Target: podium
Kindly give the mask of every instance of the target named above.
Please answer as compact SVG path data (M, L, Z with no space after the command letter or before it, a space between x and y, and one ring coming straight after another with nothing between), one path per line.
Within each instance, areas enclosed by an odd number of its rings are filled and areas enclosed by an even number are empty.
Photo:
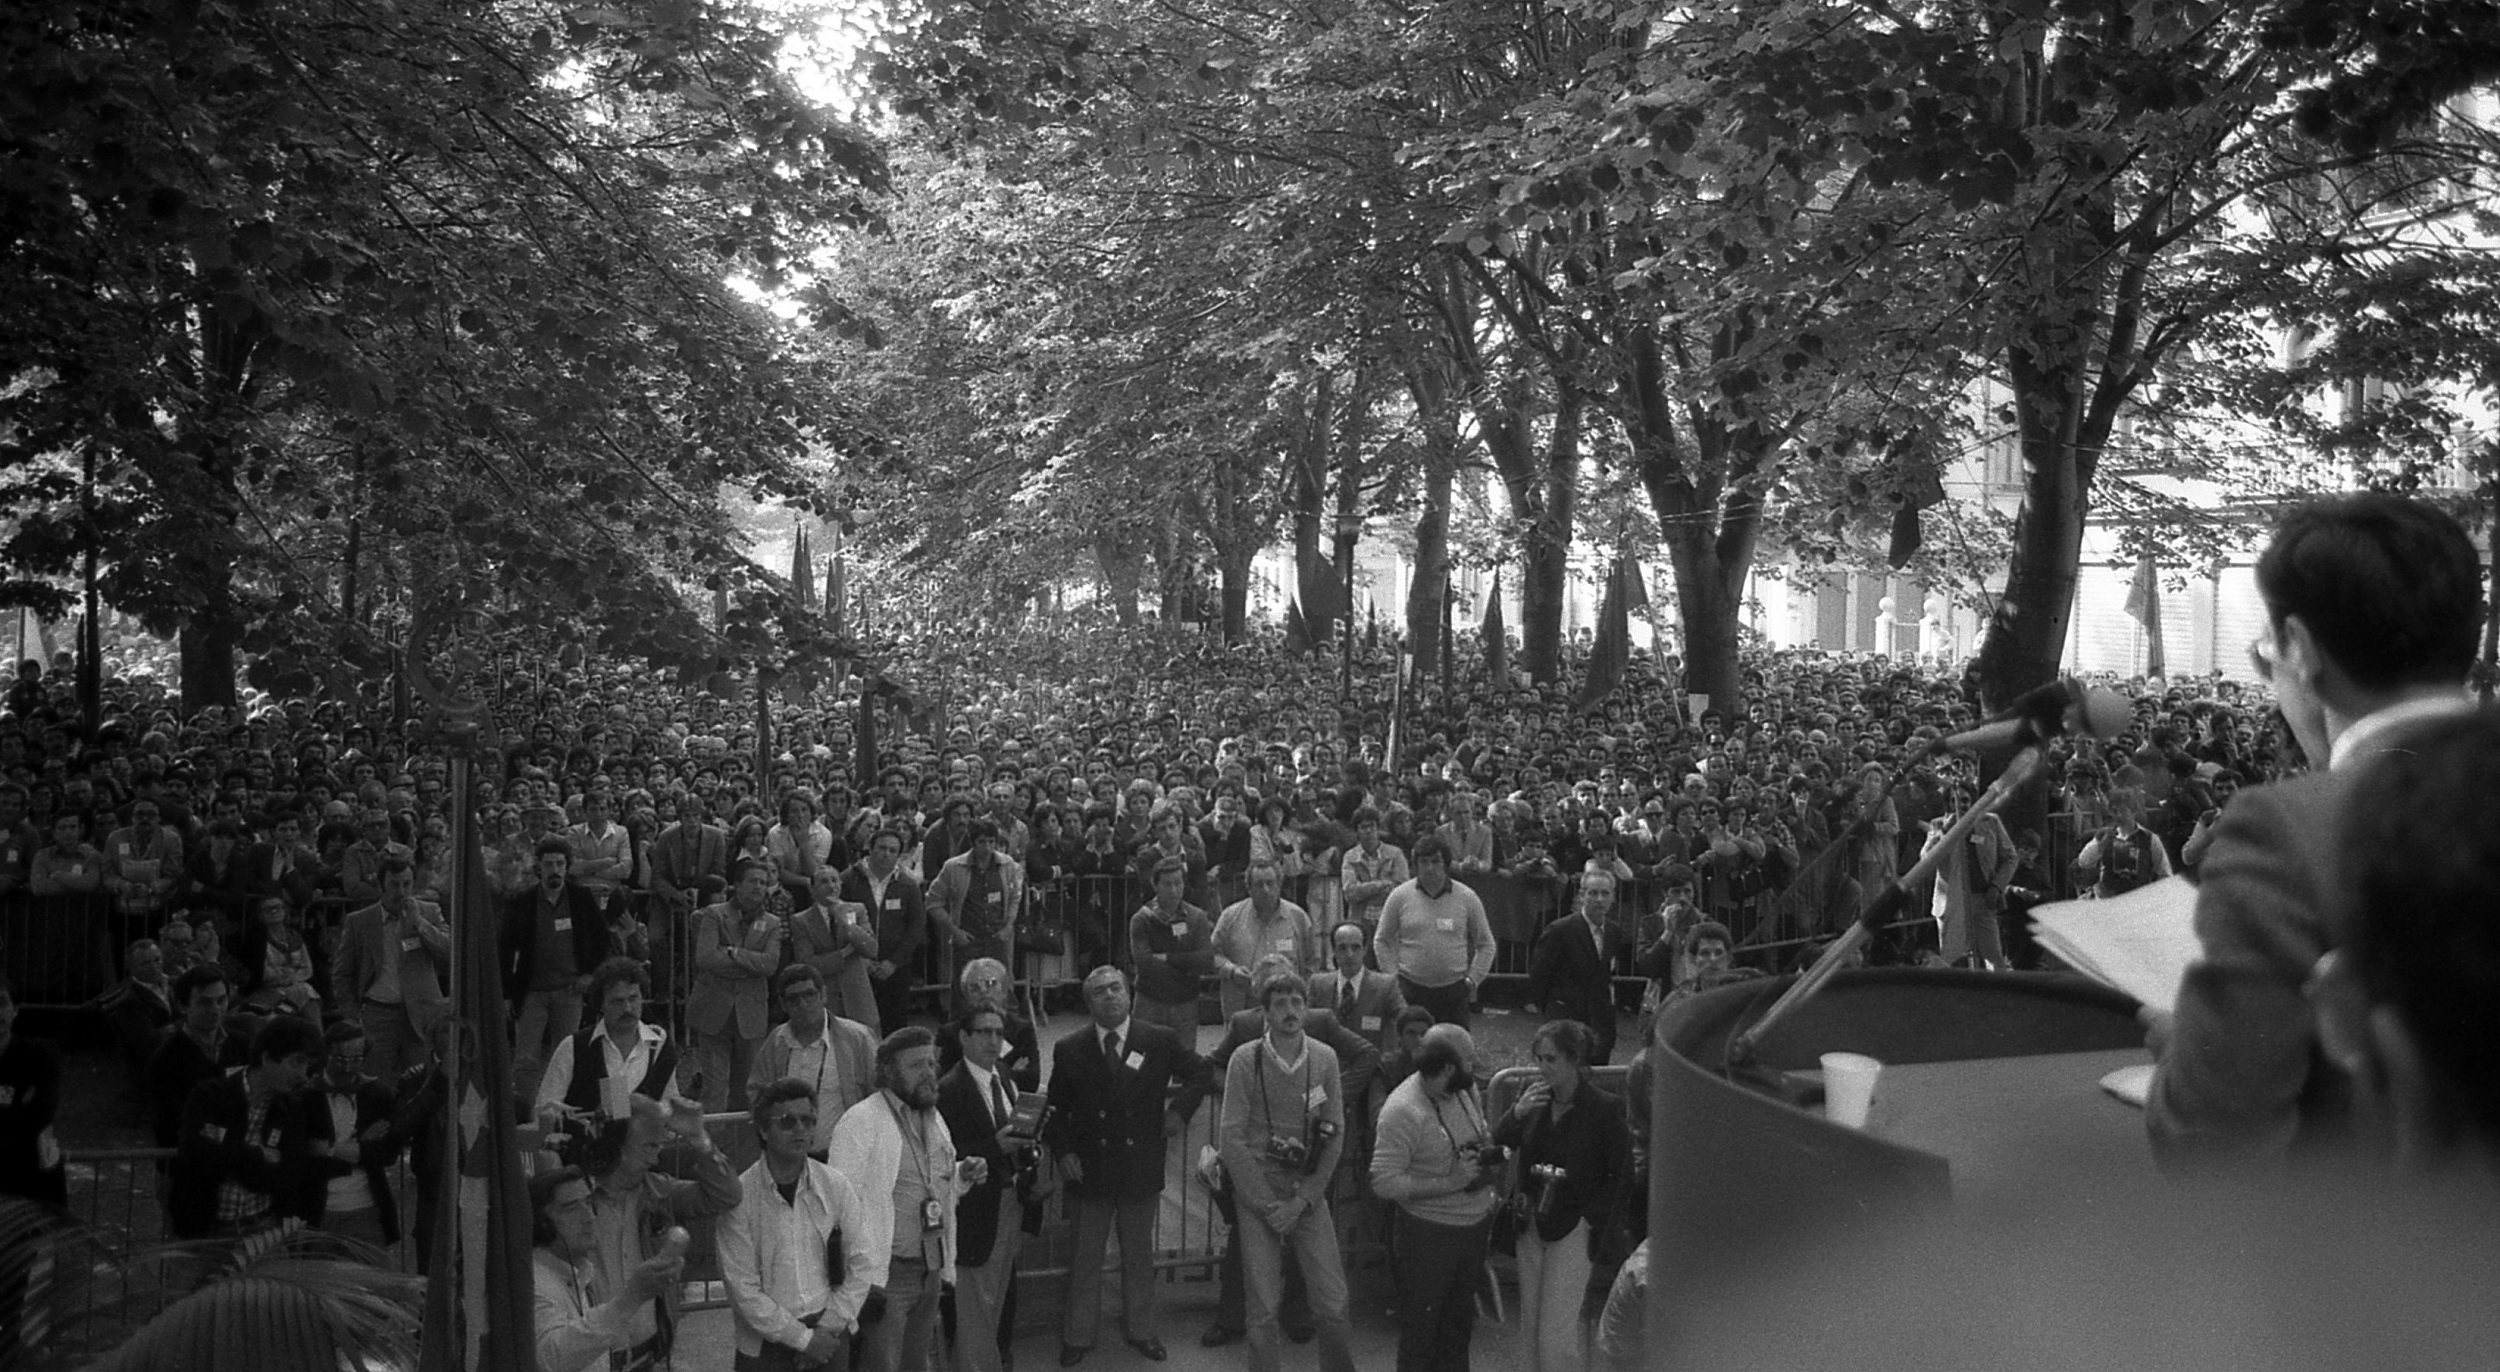
M2102 1090L2099 1080L2117 1067L2149 1061L2132 999L2072 975L1913 969L1843 971L1766 1035L1742 1070L1727 1071L1727 1044L1785 990L1787 978L1740 983L1695 997L1659 1018L1651 1039L1650 1254L1652 1355L1671 1342L1676 1295L1748 1271L1774 1271L1815 1247L1957 1205L2024 1206L2040 1199L2138 1195L2158 1186L2139 1110ZM1886 1064L1865 1130L1824 1120L1819 1105L1819 1057L1830 1050L1864 1053Z

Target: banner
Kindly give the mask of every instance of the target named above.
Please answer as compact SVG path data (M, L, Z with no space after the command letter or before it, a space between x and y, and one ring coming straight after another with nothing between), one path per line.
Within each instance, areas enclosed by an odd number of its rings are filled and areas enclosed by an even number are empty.
M2147 640L2146 676L2157 677L2166 676L2158 567L2148 549L2140 558L2130 584L2124 608L2126 613L2142 626Z
M454 849L461 863L449 918L453 946L452 993L455 1015L446 1119L454 1139L455 1184L443 1187L428 1288L422 1372L534 1372L536 1364L530 1198L516 1133L507 1022L497 951L498 911L489 885L472 804L464 803L455 810ZM455 763L450 793L465 800L471 795L465 760Z

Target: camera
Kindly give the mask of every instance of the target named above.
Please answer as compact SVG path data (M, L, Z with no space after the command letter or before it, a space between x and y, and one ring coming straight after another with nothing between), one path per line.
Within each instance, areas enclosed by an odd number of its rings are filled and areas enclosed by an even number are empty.
M1462 1162L1480 1168L1488 1169L1500 1167L1508 1160L1508 1152L1503 1146L1489 1141L1472 1141L1459 1147L1458 1156Z
M1556 1208L1560 1190L1569 1177L1565 1168L1550 1164L1535 1164L1528 1168L1528 1186L1538 1192L1535 1213L1541 1219L1550 1216Z
M1270 1161L1308 1173L1314 1171L1329 1142L1337 1136L1338 1128L1331 1120L1314 1119L1309 1122L1306 1139L1286 1135L1271 1135L1265 1154Z

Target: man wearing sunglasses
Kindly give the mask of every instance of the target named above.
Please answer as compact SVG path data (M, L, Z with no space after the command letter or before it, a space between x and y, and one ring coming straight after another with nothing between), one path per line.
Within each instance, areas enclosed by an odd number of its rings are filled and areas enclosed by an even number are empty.
M2279 525L2255 572L2270 624L2250 653L2258 674L2272 684L2280 712L2312 765L2310 774L2241 792L2220 818L2201 860L2195 925L2204 956L2188 970L2172 1016L2148 1015L2158 1067L2147 1108L2147 1126L2157 1159L2173 1173L2278 1165L2295 1154L2348 1137L2351 1081L2321 1055L2304 989L2318 960L2336 946L2326 915L2340 880L2333 841L2354 769L2386 749L2390 732L2413 721L2469 708L2464 688L2483 616L2480 557L2461 525L2432 504L2367 491L2319 500L2294 509Z
M736 1331L735 1372L784 1372L789 1369L839 1366L848 1332L855 1328L871 1288L874 1264L866 1212L851 1182L809 1154L819 1126L818 1092L809 1081L783 1077L756 1090L750 1112L764 1155L740 1177L740 1203L719 1223L716 1244L723 1280L728 1289Z

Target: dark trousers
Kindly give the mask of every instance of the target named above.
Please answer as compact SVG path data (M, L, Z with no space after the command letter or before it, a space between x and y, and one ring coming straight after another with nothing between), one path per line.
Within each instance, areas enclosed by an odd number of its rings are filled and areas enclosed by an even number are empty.
M1470 1024L1469 987L1464 976L1443 987L1426 987L1401 974L1398 979L1405 1002L1410 1006L1420 1006L1430 1011L1438 1022L1466 1027Z
M1399 1335L1396 1372L1468 1372L1470 1341L1476 1318L1475 1294L1485 1267L1490 1219L1468 1226L1451 1226L1417 1219L1400 1207L1394 1214L1395 1258L1392 1264L1397 1286Z
M1098 1339L1102 1304L1102 1265L1109 1238L1116 1224L1120 1240L1123 1314L1126 1337L1136 1341L1158 1337L1153 1234L1160 1196L1114 1199L1071 1195L1074 1231L1065 1304L1062 1314L1061 1343L1072 1348L1092 1348Z
M889 1033L910 1023L909 997L919 983L916 972L899 964L895 971L883 980L872 980L871 985L882 1027Z

